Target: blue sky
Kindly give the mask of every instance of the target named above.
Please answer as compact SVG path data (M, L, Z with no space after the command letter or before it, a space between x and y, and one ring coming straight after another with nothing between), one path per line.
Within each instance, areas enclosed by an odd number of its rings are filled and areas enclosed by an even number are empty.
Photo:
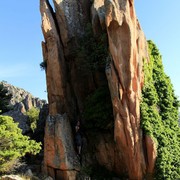
M41 42L43 38L41 31L41 19L39 11L39 0L20 0L16 1L2 1L0 8L0 81L4 80L14 85L22 88L28 91L37 97L45 99L47 98L45 78L45 72L40 69L39 65L42 60ZM166 72L170 77L174 86L176 95L180 96L180 87L179 83L180 71L180 45L179 47L180 39L180 12L179 14L180 0L171 1L163 0L154 1L156 0L147 1L143 0L135 0L135 4L137 16L147 39L150 39L154 41L158 47L163 57L163 62Z
M34 95L34 96L46 99L47 95L46 91L45 76L45 72L41 70L39 65L42 60L41 42L43 38L41 31L41 20L39 10L39 0L29 0L31 1L21 0L16 1L2 1L0 8L0 58L0 81L4 80L11 84L22 88L28 91Z
M180 81L179 83L180 75L180 10L179 12L180 4L180 0L175 0L171 1L167 0L135 0L135 5L137 17L139 21L147 39L147 40L151 39L157 46L161 53L164 67L166 74L171 77L170 78L175 90L175 94L180 98Z

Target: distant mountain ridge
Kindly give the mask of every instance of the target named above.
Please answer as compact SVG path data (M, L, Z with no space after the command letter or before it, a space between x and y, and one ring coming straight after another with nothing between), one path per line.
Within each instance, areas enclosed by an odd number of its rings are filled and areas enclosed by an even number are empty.
M29 121L27 116L25 113L30 109L34 107L40 109L42 109L43 106L47 104L46 100L42 100L39 98L35 97L30 93L23 89L12 85L7 83L7 82L2 81L0 84L4 84L2 85L7 89L9 94L12 94L12 97L10 101L10 105L12 106L12 109L9 111L3 114L3 115L7 115L12 117L14 120L14 121L19 123L19 129L20 127L23 131L23 134L25 134L30 130Z
M46 100L41 100L40 98L36 97L35 97L30 93L22 88L17 87L10 84L6 82L2 81L3 82L0 82L8 91L11 95L12 93L12 99L11 97L10 105L15 105L17 103L24 102L25 104L25 108L26 106L26 99L32 101L32 106L40 108L45 104L47 103ZM28 106L26 110L30 109L28 108Z

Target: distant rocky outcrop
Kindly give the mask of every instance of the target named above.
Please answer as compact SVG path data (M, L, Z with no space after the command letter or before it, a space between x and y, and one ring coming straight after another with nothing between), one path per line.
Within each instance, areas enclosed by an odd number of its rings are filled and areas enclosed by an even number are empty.
M21 128L23 132L23 134L27 134L30 130L30 124L27 115L25 115L26 111L27 111L33 107L35 107L40 109L44 106L43 105L47 104L46 100L42 100L33 96L33 95L21 88L19 88L5 82L1 82L0 83L2 83L5 88L7 89L9 94L12 94L12 97L10 101L11 110L3 114L3 115L7 115L12 117L14 120L14 121L19 123L19 128Z
M19 111L24 112L28 110L33 107L42 108L43 105L47 103L46 100L42 100L38 98L33 96L32 94L21 88L17 87L14 86L5 82L1 82L0 83L2 83L5 88L7 89L10 94L12 94L12 97L10 101L10 105L15 106L16 106L15 109L17 110L21 110ZM18 109L17 104L21 104Z

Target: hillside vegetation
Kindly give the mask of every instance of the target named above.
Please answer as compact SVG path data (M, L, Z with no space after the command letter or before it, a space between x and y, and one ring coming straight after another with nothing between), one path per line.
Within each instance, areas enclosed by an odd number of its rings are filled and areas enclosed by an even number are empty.
M29 137L22 134L22 130L18 127L18 123L15 123L12 117L0 115L0 173L3 173L8 172L15 168L19 162L20 158L24 156L28 153L28 154L32 154L34 155L40 152L41 148L41 143L37 143L36 141L30 139ZM9 110L9 102L11 98L12 95L8 93L7 89L1 84L0 89L0 102L1 102L0 106L0 110L1 112L5 112Z
M178 112L179 102L176 97L169 77L165 74L162 62L162 58L156 46L152 41L148 41L149 48L150 62L148 63L144 59L144 65L145 83L143 89L142 95L141 112L141 125L144 132L152 137L156 141L157 145L157 150L158 154L156 162L156 166L155 170L157 179L180 179L180 129L178 126Z

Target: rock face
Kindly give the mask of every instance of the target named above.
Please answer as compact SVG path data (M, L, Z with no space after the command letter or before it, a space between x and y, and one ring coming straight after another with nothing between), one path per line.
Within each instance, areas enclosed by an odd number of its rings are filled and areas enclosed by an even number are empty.
M76 179L76 172L80 170L76 162L72 129L74 120L81 116L84 109L84 104L88 96L102 85L108 85L111 97L113 111L114 121L113 125L114 131L99 132L94 134L97 140L95 143L89 132L85 132L86 148L86 152L83 152L83 164L93 165L94 161L108 170L115 173L119 176L126 175L131 179L142 179L148 173L153 173L156 156L155 145L150 137L143 138L143 133L140 128L140 106L141 92L143 84L143 59L148 60L148 56L146 40L135 15L134 4L133 0L116 0L112 1L108 0L94 0L93 2L86 0L53 0L55 13L47 0L40 0L40 8L42 19L42 29L45 40L42 45L44 61L47 65L46 72L49 106L49 116L46 122L45 137L45 149L44 160L45 172L56 179ZM106 66L102 73L99 69L95 72L91 71L87 74L83 74L79 67L76 55L73 54L73 50L79 47L80 41L86 34L85 30L88 23L91 25L96 39L103 34L107 35L109 51L107 58ZM82 124L86 125L86 120L82 119ZM103 79L103 83L99 83L99 79ZM94 146L94 150L90 149Z
M147 57L146 42L142 33L139 25L136 18L134 9L133 5L131 1L120 1L120 3L117 1L105 1L106 13L105 19L108 36L109 44L109 48L112 58L110 65L106 70L107 77L113 106L115 123L114 132L114 137L117 144L117 148L121 151L126 152L123 157L128 171L129 177L136 179L141 179L146 169L144 156L142 146L142 135L140 129L140 109L141 87L143 83L142 68L142 59Z
M45 171L53 177L58 179L67 179L73 176L74 180L78 166L76 162L77 160L75 153L70 125L69 117L74 117L73 113L75 112L76 104L73 95L74 93L71 88L72 84L68 81L67 66L65 59L65 53L68 54L68 44L72 37L73 37L81 32L81 27L79 23L83 18L78 11L73 11L73 8L77 9L78 3L75 1L67 2L69 1L62 1L64 2L58 0L54 1L56 11L56 17L48 1L42 0L40 3L40 9L42 17L42 28L43 32L46 42L42 44L44 60L47 64L46 73L49 107L49 113L50 115L46 122L45 139L45 152L44 157L45 167ZM58 26L57 23L60 23L63 22L64 26ZM63 123L67 128L63 128ZM76 21L71 18L77 18ZM66 135L69 137L67 138L63 137ZM71 156L69 160L69 155Z
M21 88L19 88L5 82L1 82L0 83L2 83L5 88L7 89L10 94L12 94L12 99L11 97L10 105L14 106L15 105L18 103L22 104L20 106L22 105L22 108L19 107L19 110L22 111L26 111L30 109L31 107L35 107L42 108L43 105L46 104L46 100L41 100L38 98L34 97L28 92ZM18 110L18 106L16 109Z
M21 88L19 88L4 82L1 82L3 85L8 91L8 93L12 94L12 97L10 101L10 105L12 108L13 109L9 111L3 114L3 115L7 115L12 117L14 120L14 121L19 123L19 128L22 129L24 135L30 131L30 127L28 117L24 113L33 107L36 107L40 109L42 108L45 103L46 105L46 100L41 100L38 98L33 97L30 93Z
M77 171L78 169L79 171L79 163L76 157L73 145L72 138L71 127L66 115L66 114L62 115L50 116L47 118L45 132L46 132L44 142L44 159L45 169L48 174L55 178L68 179L69 175L73 177L73 179L75 179Z

